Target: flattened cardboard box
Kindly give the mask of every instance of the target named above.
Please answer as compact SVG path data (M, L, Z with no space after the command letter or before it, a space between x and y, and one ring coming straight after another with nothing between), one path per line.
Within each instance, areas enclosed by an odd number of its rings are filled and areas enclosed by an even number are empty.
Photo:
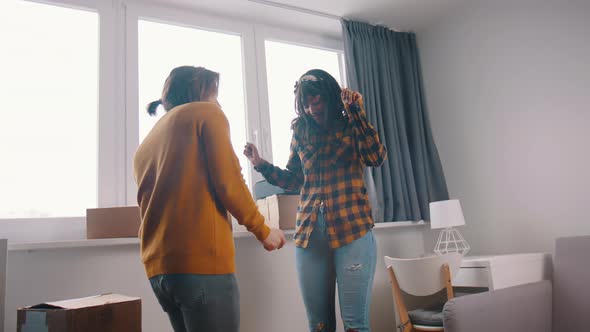
M138 237L139 230L141 222L139 207L135 206L127 206L125 207L117 207L105 208L87 209L86 216L86 227L87 239L116 238Z
M300 195L273 195L262 199L257 200L257 205L259 210L264 217L268 226L274 228L279 228L283 230L296 229L296 218Z
M105 294L91 297L55 302L44 303L29 307L18 309L17 332L141 332L141 299L117 294Z
M256 200L260 200L273 195L298 195L298 191L288 191L281 188L277 186L272 185L266 180L255 182L254 187L254 196Z

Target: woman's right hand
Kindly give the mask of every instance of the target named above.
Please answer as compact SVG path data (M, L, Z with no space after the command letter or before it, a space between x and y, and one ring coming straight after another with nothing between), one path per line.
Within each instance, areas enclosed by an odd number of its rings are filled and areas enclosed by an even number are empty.
M257 147L252 143L247 143L244 148L243 154L244 152L244 154L250 161L255 167L260 166L263 162L264 161L260 156Z
M272 228L269 234L265 240L261 241L263 245L263 246L267 251L271 251L280 249L285 245L286 241L285 236L282 230L274 228Z

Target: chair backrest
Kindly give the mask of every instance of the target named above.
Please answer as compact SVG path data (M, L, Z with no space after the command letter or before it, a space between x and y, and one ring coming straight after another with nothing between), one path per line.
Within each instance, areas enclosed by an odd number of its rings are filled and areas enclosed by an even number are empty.
M418 296L427 296L436 293L445 288L445 281L441 271L443 264L448 263L451 274L451 281L458 272L461 264L462 256L456 252L451 252L443 255L412 259L401 259L385 256L385 263L387 267L392 267L401 290L411 295Z
M7 239L0 239L0 332L4 332L4 325L5 303L5 299L6 277L6 272L7 250Z

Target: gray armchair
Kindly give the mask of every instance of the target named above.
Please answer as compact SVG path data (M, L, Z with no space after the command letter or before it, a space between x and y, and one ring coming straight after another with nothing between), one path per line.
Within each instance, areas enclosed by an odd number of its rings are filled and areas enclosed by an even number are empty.
M553 282L545 281L517 286L483 293L454 298L446 303L444 309L444 332L573 332L590 331L590 235L579 237L561 238L556 240L553 264Z
M0 332L4 332L4 326L5 304L6 282L6 275L7 253L7 239L0 239Z

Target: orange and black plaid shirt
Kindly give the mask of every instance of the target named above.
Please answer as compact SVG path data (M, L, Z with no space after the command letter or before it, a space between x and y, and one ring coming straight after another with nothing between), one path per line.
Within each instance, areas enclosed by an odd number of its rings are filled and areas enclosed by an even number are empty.
M309 131L308 138L304 140L295 128L293 136L290 156L285 170L265 162L256 169L272 184L291 191L301 190L297 216L297 227L294 239L296 246L306 248L317 219L318 213L324 213L331 248L338 248L350 243L366 234L374 225L371 215L371 210L364 182L364 166L380 166L386 158L386 149L380 142L376 131L367 120L361 99L358 103L350 106L346 105L348 117L339 130L328 131L315 128Z

